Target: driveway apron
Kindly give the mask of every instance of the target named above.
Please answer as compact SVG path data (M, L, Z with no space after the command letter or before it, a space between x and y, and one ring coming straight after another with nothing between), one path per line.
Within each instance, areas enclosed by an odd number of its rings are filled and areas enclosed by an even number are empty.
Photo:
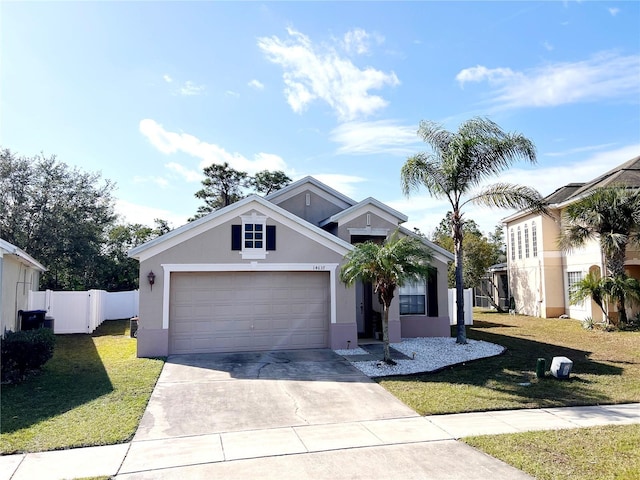
M418 417L417 413L405 405L333 351L324 349L223 354L177 355L168 358L133 441L155 440L190 436L280 428L307 425L316 425L410 417Z

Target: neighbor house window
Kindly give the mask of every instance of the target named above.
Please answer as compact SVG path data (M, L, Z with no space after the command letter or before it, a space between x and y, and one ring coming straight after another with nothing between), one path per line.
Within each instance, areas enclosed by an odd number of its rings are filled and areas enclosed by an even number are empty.
M513 228L511 228L510 231L510 244L511 256L511 260L515 260L515 236Z
M417 282L413 283L407 284L399 288L399 293L400 315L424 315L426 311L426 286L424 282Z
M532 222L532 241L533 257L537 257L538 252L537 241L537 231L536 224Z
M517 239L518 255L518 259L522 259L522 245L521 230L519 225L517 228Z
M525 253L525 257L529 259L530 254L529 237L529 231L528 226L526 223L524 226L524 235Z
M578 282L582 280L583 276L582 277L582 272L578 271L575 271L571 272L567 272L567 284L569 296L575 290L575 286Z

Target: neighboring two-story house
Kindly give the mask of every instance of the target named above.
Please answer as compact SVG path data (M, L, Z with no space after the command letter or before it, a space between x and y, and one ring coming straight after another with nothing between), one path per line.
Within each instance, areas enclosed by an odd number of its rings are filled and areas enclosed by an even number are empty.
M140 290L138 356L162 356L170 354L316 348L355 348L360 338L374 336L381 307L369 283L348 288L339 281L339 272L345 256L357 243L369 240L381 242L398 229L405 235L416 235L400 226L408 220L405 215L372 198L357 202L311 177L306 177L266 197L252 195L131 250L128 255L140 261ZM400 288L392 305L389 322L390 341L395 342L404 337L429 336L450 336L447 290L447 263L453 260L452 254L423 238L422 242L431 247L436 275L421 282Z
M565 185L546 197L550 215L519 212L504 219L507 248L507 259L510 296L514 297L517 313L546 318L558 317L565 314L572 318L581 320L590 317L597 321L602 321L602 311L590 300L578 305L570 305L569 292L573 284L583 278L589 271L602 275L605 270L599 242L595 239L583 248L564 251L559 248L558 241L561 230L562 211L570 204L590 194L596 188L620 184L640 188L640 155L587 183L572 183ZM640 279L640 252L632 246L628 246L625 268L630 276Z

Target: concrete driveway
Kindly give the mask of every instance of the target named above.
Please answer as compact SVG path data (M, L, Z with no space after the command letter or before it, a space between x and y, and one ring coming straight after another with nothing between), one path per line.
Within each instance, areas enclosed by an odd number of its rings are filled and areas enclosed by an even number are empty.
M416 413L331 350L304 350L257 353L192 355L171 356L166 363L137 432L118 471L116 479L203 479L207 478L342 479L396 478L401 473L402 478L515 480L532 478L520 471L454 440L451 434Z
M178 437L243 431L409 417L418 417L416 413L331 350L324 349L247 353L184 355L171 356L165 365L133 441L165 439Z

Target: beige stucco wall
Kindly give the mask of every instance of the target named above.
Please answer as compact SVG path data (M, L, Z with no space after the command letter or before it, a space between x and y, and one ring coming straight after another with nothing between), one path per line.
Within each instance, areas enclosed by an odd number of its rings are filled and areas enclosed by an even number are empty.
M39 284L39 272L32 268L17 260L17 257L6 253L0 260L3 264L0 270L2 277L1 306L0 309L1 318L0 329L0 334L2 334L7 330L15 331L19 328L17 317L17 310L28 310L29 291L37 291Z
M273 264L325 264L330 263L341 264L344 256L271 218L267 218L267 225L276 225L276 250L267 252L265 260L243 260L240 252L231 250L231 225L241 223L240 216L231 220L174 246L141 262L140 270L139 343L139 356L146 356L152 351L168 351L168 331L162 329L164 274L162 264L249 264L255 261L256 265ZM352 289L347 288L339 282L339 266L336 275L336 323L347 323L355 324L355 296ZM147 275L151 270L157 275L152 290L149 285Z

